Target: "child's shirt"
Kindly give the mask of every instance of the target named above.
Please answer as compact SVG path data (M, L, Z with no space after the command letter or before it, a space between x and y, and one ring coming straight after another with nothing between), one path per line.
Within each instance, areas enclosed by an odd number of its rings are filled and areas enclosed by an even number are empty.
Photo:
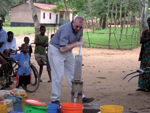
M22 51L21 53L16 55L12 57L15 61L19 61L17 62L22 66L18 68L18 73L16 74L19 74L21 76L25 76L30 75L31 71L30 68L30 64L29 66L30 62L30 57L28 53L26 57Z
M16 39L17 38L13 37L13 40L10 42L7 41L5 47L5 49L11 49L15 51L17 50Z
M44 35L37 34L35 37L35 41L34 41L35 43L37 39L39 42L45 42L43 43L48 44L48 37ZM40 45L36 45L35 48L34 54L35 53L36 54L37 53L41 55L46 55L45 47L44 47Z

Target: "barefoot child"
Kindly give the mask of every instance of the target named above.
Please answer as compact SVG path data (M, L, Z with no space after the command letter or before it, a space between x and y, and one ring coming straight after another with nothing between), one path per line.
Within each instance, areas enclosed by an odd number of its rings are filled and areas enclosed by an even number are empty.
M18 68L17 79L16 84L16 88L19 88L21 85L26 91L27 87L27 84L31 84L30 83L31 78L30 80L31 71L29 67L30 67L30 57L28 53L29 49L28 45L26 44L22 44L21 49L22 52L21 53L16 55L11 58L11 60L19 64L21 66Z
M28 53L30 56L31 57L32 50L32 46L30 45L29 44L30 40L29 37L24 37L24 41L26 45L27 44L29 47L29 52Z
M45 26L41 26L40 29L40 34L35 35L35 39L34 42L36 45L35 44L35 49L34 53L35 55L35 59L37 62L39 66L39 72L40 82L42 82L41 76L43 71L43 65L44 67L46 60L47 62L46 55L46 47L48 47L48 38L45 34L46 30L46 27Z

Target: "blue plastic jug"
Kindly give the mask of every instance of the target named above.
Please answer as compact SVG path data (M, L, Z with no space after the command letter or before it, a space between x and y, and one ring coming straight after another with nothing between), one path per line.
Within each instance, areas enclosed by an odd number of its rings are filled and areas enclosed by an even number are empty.
M48 107L47 113L58 113L59 105L57 104L47 103Z
M16 95L9 97L5 98L8 99L12 100L13 104L14 111L22 111L22 97L18 96L14 96Z

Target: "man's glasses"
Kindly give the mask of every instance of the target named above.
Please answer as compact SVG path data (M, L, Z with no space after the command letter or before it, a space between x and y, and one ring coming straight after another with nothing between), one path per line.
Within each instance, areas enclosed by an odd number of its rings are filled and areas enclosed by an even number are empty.
M82 29L84 27L76 26L74 27Z

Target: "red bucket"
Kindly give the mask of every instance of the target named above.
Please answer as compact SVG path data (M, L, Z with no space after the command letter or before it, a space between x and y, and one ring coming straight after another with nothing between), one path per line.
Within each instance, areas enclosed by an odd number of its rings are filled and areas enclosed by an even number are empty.
M83 113L83 105L82 104L74 103L62 103L61 106L61 113Z

